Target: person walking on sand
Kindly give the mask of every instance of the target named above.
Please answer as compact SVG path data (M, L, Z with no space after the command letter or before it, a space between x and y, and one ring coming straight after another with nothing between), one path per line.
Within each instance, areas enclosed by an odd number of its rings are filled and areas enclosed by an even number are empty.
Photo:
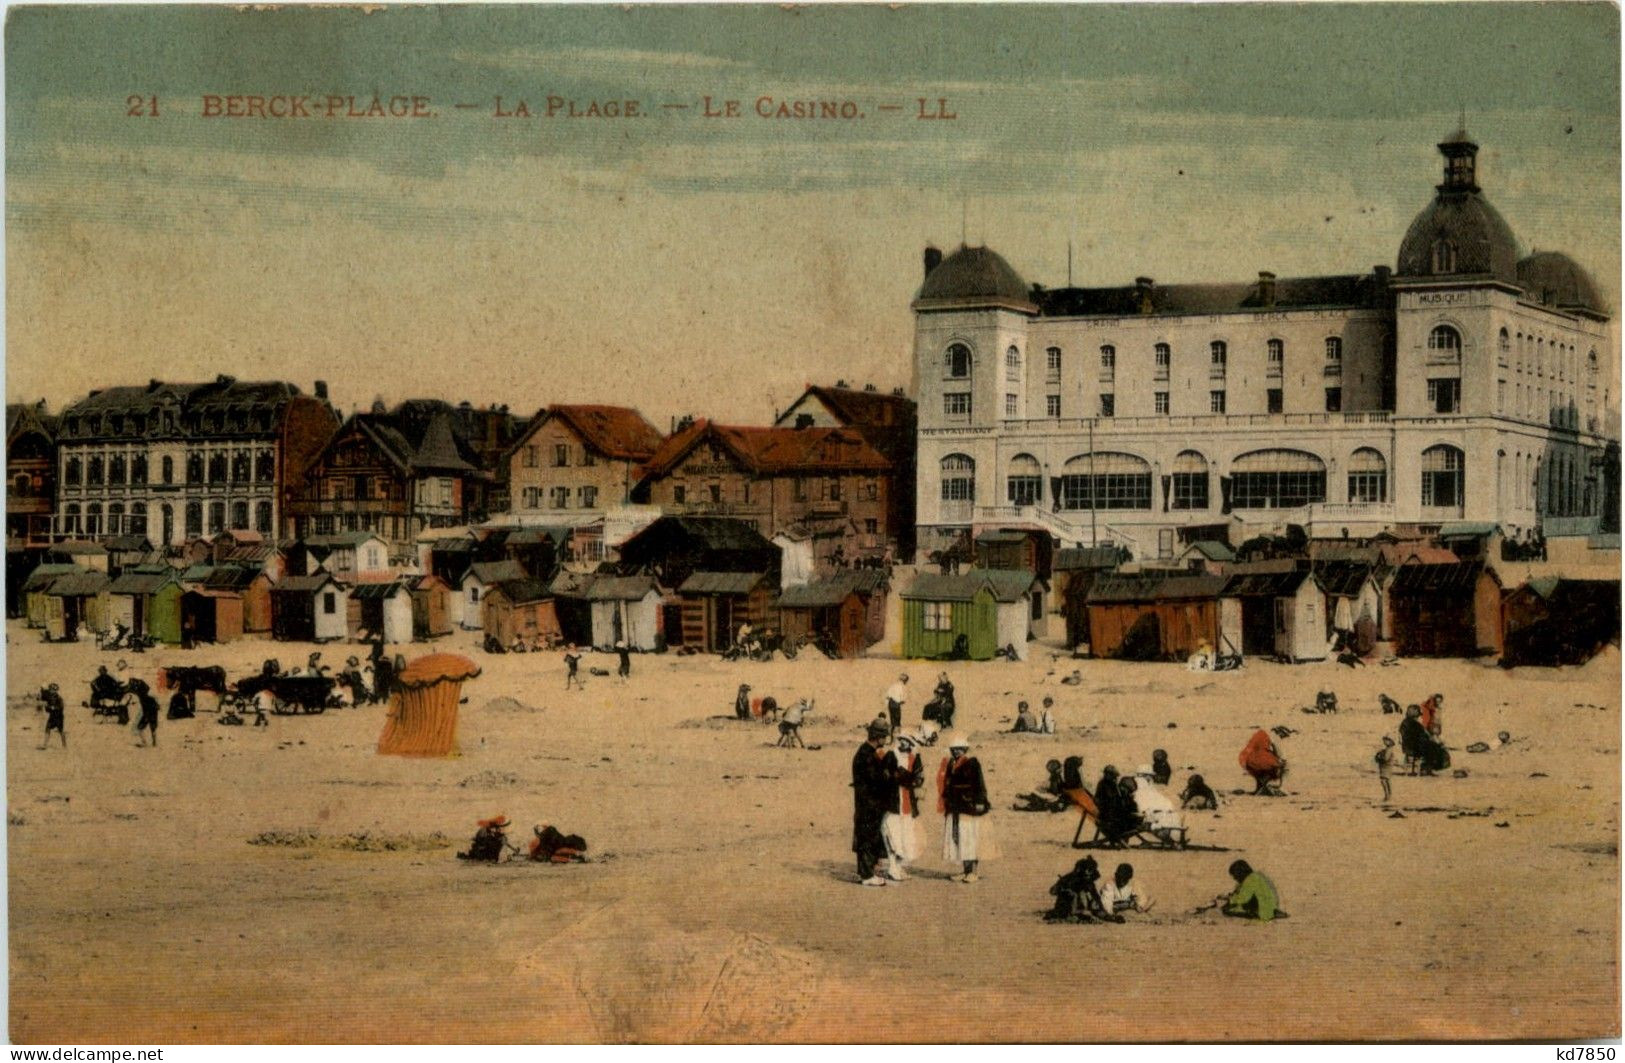
M619 659L618 674L623 680L629 678L631 671L630 649L624 639L616 642L615 649Z
M1389 804L1391 800L1391 789L1390 772L1393 760L1393 751L1396 743L1393 737L1385 735L1382 740L1382 744L1375 753L1374 760L1383 794L1383 806Z
M156 747L156 733L158 725L159 707L157 699L151 695L144 681L132 680L130 685L140 707L140 713L136 730L143 746L147 746L145 732L150 732L152 746Z
M895 734L901 730L903 709L907 699L907 685L909 681L909 675L905 673L900 675L898 680L889 687L885 694L887 711L892 733Z
M980 862L995 855L987 820L991 808L980 763L969 755L969 742L964 736L955 734L948 739L950 755L940 763L938 774L938 809L945 815L943 849L945 861L962 865L963 873L952 877L955 881L968 884L978 881L977 869Z
M851 783L853 789L854 811L852 848L856 856L859 881L866 886L882 888L887 880L876 873L877 862L888 853L882 833L884 817L890 802L896 799L897 783L885 766L885 755L882 750L889 733L886 725L877 721L869 725L865 742L859 746L853 757Z
M895 748L886 754L883 764L895 783L888 794L887 810L882 823L882 835L886 845L888 858L887 877L895 882L908 879L906 865L919 856L918 807L918 788L923 784L923 766L910 736L903 734L897 738Z
M62 748L66 749L65 726L65 704L59 692L59 684L52 683L41 690L40 697L42 708L46 715L45 729L40 751L48 748L50 734L54 731L58 734L61 741Z
M584 689L584 685L579 676L578 670L581 657L573 643L565 652L564 661L567 667L566 690L571 689L572 685L577 689Z

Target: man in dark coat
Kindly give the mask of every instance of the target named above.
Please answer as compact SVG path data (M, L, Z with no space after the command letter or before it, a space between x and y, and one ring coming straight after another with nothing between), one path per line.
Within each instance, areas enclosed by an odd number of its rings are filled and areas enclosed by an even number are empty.
M1112 765L1106 765L1094 791L1094 800L1096 807L1096 821L1101 835L1109 839L1120 817L1118 809L1119 803L1119 777L1117 769Z
M156 734L159 718L159 703L151 693L145 682L138 680L132 680L129 685L131 692L137 699L140 709L140 714L137 724L137 734L142 740L142 745L147 745L145 732L150 732L152 746L156 746Z
M855 753L852 764L852 781L854 805L854 823L852 847L856 855L859 878L864 886L884 887L887 881L876 873L877 862L887 854L881 825L890 804L897 796L897 783L894 776L887 771L882 750L889 735L889 728L876 720L869 725L866 740Z
M39 749L48 748L49 736L52 731L58 733L63 748L66 749L65 726L65 704L60 694L58 684L52 683L41 690L40 697L42 707L46 714L46 722L43 742Z

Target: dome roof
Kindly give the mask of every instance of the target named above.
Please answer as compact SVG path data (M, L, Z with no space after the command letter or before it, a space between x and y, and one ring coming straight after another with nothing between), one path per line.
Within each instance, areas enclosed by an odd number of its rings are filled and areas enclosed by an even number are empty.
M1440 191L1430 205L1419 213L1409 228L1400 247L1397 265L1397 275L1410 277L1435 275L1486 274L1510 283L1517 283L1519 253L1516 239L1509 225L1478 191ZM1435 247L1442 240L1453 249L1454 262L1436 262ZM1446 267L1435 270L1436 264Z
M1581 266L1568 256L1559 252L1538 252L1516 263L1518 280L1530 297L1553 307L1588 310L1600 314L1607 314L1608 308L1591 277Z
M963 247L945 259L928 273L915 299L915 306L963 306L993 303L1027 310L1035 309L1028 286L1004 258L987 247Z

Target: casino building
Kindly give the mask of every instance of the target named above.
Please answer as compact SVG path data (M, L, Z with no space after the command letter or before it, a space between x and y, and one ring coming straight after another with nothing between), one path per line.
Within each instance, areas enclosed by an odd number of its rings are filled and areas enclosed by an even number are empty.
M1359 274L1288 278L1264 271L1240 283L1162 285L1145 276L1125 287L1048 289L1026 283L1002 257L984 246L925 252L925 278L915 300L915 393L918 399L917 521L922 554L992 526L1046 529L1064 544L1121 543L1140 557L1170 556L1184 540L1248 537L1297 523L1315 537L1360 536L1391 528L1424 532L1454 522L1492 522L1516 537L1553 519L1596 516L1604 504L1603 454L1614 435L1609 308L1585 270L1561 252L1523 255L1509 226L1480 190L1475 145L1463 129L1437 146L1445 159L1443 182L1400 241L1396 266Z

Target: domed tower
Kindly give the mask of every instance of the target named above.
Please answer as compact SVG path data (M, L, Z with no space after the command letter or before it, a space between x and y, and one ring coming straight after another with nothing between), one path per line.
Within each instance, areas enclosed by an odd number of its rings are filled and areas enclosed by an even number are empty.
M975 521L977 508L996 505L997 434L989 431L1002 423L1032 417L1030 405L1044 400L1027 393L1030 380L1041 390L1044 370L1030 367L1028 328L1039 312L1032 289L1004 258L989 248L963 246L945 258L936 248L925 249L923 282L910 306L915 314L914 388L918 404L917 505L918 545L922 552L950 547Z
M1518 244L1509 225L1483 195L1476 179L1477 145L1462 128L1437 146L1445 159L1444 178L1433 201L1414 219L1400 246L1397 267L1399 277L1487 277L1513 284L1517 283Z

